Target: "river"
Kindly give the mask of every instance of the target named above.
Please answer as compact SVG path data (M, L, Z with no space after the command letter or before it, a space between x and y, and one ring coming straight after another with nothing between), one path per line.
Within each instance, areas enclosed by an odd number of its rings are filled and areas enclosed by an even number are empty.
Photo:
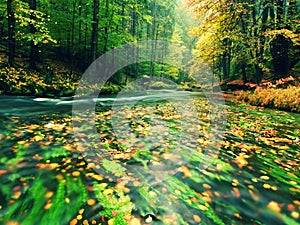
M153 224L263 224L267 225L286 224L300 224L300 139L300 115L281 111L260 108L243 104L238 105L217 100L210 101L214 97L201 93L162 90L114 96L102 96L90 99L56 98L41 98L14 96L0 96L0 224L50 225L77 224L142 224L147 222Z

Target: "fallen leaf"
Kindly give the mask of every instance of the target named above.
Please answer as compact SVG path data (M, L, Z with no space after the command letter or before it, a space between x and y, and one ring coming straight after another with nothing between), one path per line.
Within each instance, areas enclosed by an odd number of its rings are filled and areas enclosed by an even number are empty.
M197 215L193 215L194 220L196 223L200 223L201 222L201 218Z
M282 211L281 210L279 203L275 202L276 201L272 201L266 206L273 211L278 212Z
M87 202L88 205L92 206L97 202L93 199L88 199Z
M244 166L248 165L248 161L246 160L244 155L240 155L238 156L233 160L232 161L237 164L239 168L243 168Z

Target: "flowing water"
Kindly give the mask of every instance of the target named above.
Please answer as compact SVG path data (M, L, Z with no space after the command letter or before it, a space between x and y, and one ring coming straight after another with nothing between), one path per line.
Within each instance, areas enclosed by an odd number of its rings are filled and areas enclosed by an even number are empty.
M218 224L300 224L300 124L300 115L279 111L229 103L222 105L222 101L209 102L204 94L174 91L151 91L134 95L102 96L98 98L74 100L70 98L43 98L0 96L0 224L56 225L71 224ZM90 109L75 112L72 106L77 105L89 105Z

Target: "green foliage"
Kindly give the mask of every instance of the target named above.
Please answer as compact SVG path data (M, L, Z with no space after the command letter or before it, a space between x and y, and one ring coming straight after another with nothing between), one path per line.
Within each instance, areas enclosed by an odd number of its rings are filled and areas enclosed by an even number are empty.
M156 81L158 82L152 82L149 87L149 88L154 89L173 89L177 87L175 86L174 88L174 85L166 83L167 82L160 81Z
M113 173L117 176L121 176L125 174L126 168L123 167L119 164L115 162L108 160L104 159L103 161L102 159L102 165L105 169L107 171L111 173Z
M69 0L57 2L41 1L37 1L37 10L32 10L28 2L20 0L14 0L12 7L16 20L16 25L14 29L16 41L14 44L18 52L25 56L29 55L32 41L38 47L38 51L34 56L30 54L31 60L38 61L45 58L56 58L71 65L71 71L75 68L84 71L90 63L91 36L93 21L93 10L92 3L86 0L74 1ZM123 45L141 40L157 39L166 40L171 40L175 25L175 9L176 1L171 0L165 1L155 0L140 2L136 0L130 0L125 2L105 1L100 1L98 19L99 19L98 30L98 46L95 46L97 57L109 50ZM146 69L144 65L139 65L139 71L134 67L130 68L125 75L130 77L133 72L135 77L141 77L144 73L137 72ZM115 93L120 89L109 84L103 87L103 93L108 94ZM3 36L7 35L6 25L8 21L3 21ZM118 86L124 81L116 79L112 82ZM173 38L177 43L181 36L177 33ZM0 44L7 45L5 37ZM2 2L0 6L5 11L6 7ZM173 74L168 75L168 71L165 71L167 77L173 77ZM147 66L147 74L151 69ZM50 65L50 69L56 65ZM32 63L32 68L36 69ZM64 79L64 83L69 82ZM48 43L53 45L44 45ZM67 89L66 92L71 93Z
M33 10L29 9L29 4L20 0L16 0L14 1L15 11L15 16L19 29L17 29L16 36L16 40L23 41L29 41L27 42L33 41L35 45L40 44L40 43L45 44L49 42L56 43L56 40L55 40L50 36L49 31L47 25L50 21L50 18L44 13L38 10ZM35 34L28 33L28 29L29 25L33 25L34 26L36 30ZM31 19L33 15L35 19Z
M111 83L107 84L106 84L101 87L100 94L114 94L118 93L121 89L121 87L115 84Z
M199 209L199 208L203 210L203 213L207 215L207 217L211 219L215 224L220 225L225 225L225 224L208 204L200 197L192 189L182 182L177 179L176 180L173 176L167 180L167 181L170 186L171 190L182 202L187 204L193 208ZM198 200L197 203L188 201L189 198L187 196L196 198ZM201 207L198 207L200 203Z
M65 148L59 147L61 148L57 147L52 147L54 148L44 148L45 154L44 152L44 157L46 160L49 159L56 158L60 157L67 156L67 150Z
M108 187L106 183L98 184L94 183L94 191L97 198L103 208L99 213L99 215L104 216L108 219L111 219L113 222L113 224L118 224L122 225L129 224L123 218L129 215L130 215L133 208L133 205L131 201L129 196L125 195L123 191L119 190L114 190Z

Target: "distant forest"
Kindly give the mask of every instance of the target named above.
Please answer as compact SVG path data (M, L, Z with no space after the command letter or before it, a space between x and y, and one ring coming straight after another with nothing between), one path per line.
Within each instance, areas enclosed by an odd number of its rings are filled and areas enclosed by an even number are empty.
M245 83L249 81L260 83L264 78L278 79L299 72L300 48L300 1L292 0L273 1L267 0L234 1L230 0L146 0L142 1L134 0L93 0L67 0L63 1L47 0L9 0L0 2L0 32L1 68L23 68L44 73L51 75L50 71L54 66L53 59L68 64L68 73L71 74L75 71L81 73L98 57L109 50L125 44L145 40L161 40L175 43L186 46L194 52L196 57L193 63L196 67L201 60L209 64L215 77L221 81L226 80L242 79ZM180 71L173 66L149 62L138 65L132 65L118 73L111 82L121 86L129 80L146 75L157 75L169 78L178 83L189 80ZM2 77L8 72L2 72ZM23 63L17 61L21 58Z

